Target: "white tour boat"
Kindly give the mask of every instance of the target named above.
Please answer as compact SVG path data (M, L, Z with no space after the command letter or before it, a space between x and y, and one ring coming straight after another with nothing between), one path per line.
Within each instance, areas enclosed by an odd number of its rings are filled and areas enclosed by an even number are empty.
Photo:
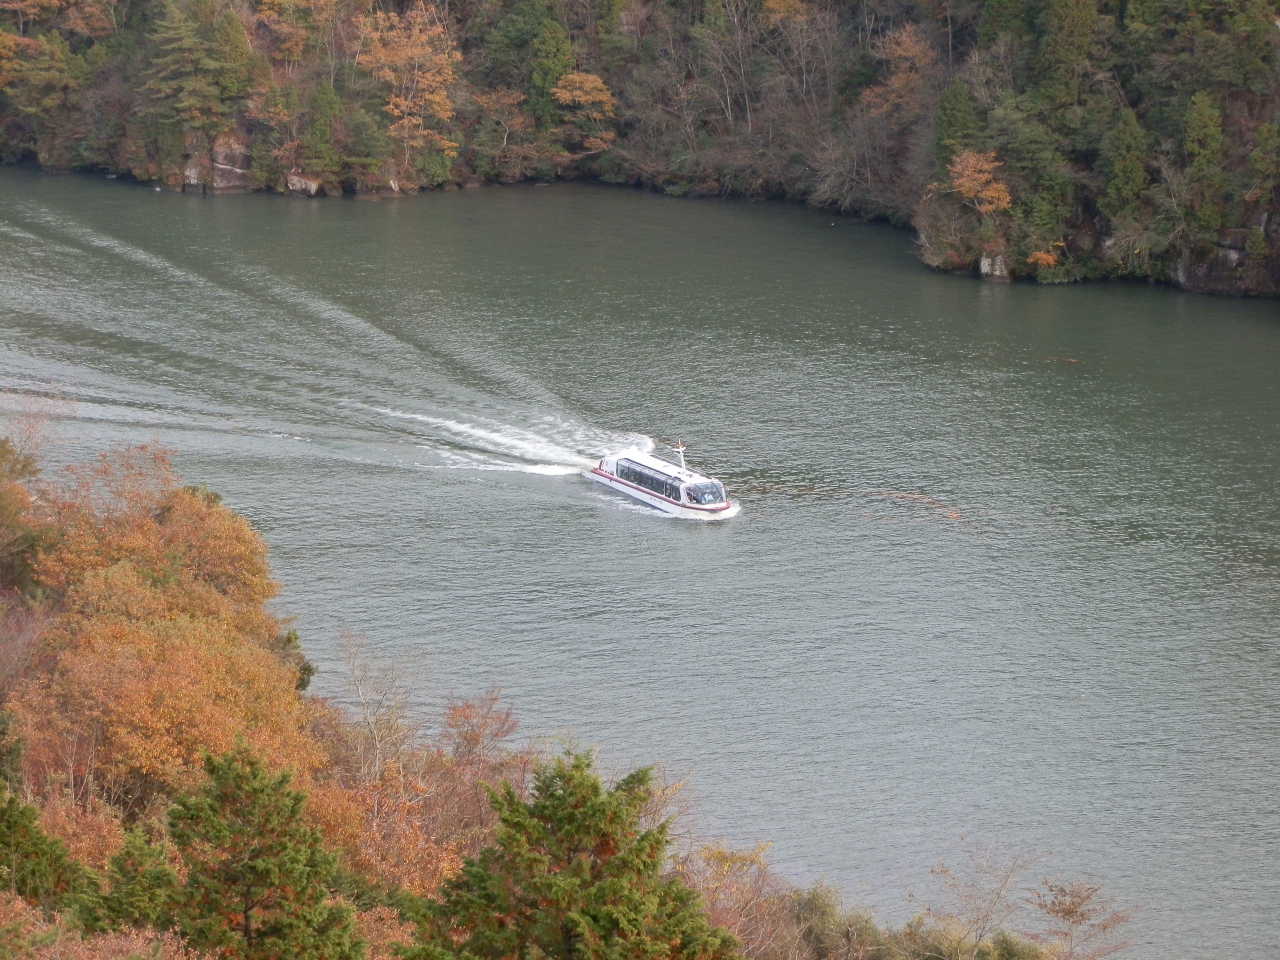
M667 514L688 519L711 520L727 519L737 514L740 508L738 504L730 502L722 484L714 479L691 470L685 465L683 444L674 448L679 464L633 449L606 456L586 476Z

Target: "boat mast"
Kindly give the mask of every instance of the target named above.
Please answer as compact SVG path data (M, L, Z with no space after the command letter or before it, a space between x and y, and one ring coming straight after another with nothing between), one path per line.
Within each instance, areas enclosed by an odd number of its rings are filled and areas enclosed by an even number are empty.
M679 459L679 465L682 470L686 469L685 459L684 455L685 447L679 440L673 449Z

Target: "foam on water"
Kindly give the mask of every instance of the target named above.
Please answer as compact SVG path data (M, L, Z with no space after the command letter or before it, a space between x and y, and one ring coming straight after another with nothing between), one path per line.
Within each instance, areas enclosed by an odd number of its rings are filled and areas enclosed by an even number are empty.
M257 316L276 347L260 356L240 354L235 361L257 370L269 364L271 378L294 380L293 364L286 359L303 348L302 363L311 355L305 345L319 333L340 338L390 374L385 384L374 383L349 353L350 371L330 370L334 382L347 377L372 395L339 399L337 408L307 412L267 406L262 412L277 422L265 434L309 442L328 437L331 455L363 461L367 455L366 424L340 415L343 406L432 427L428 436L413 434L414 447L431 452L439 462L419 466L570 477L590 468L602 453L624 446L653 449L650 438L594 429L569 416L544 413L529 427L467 409L494 400L459 382L448 358L423 345L407 341L373 319L261 268L237 252L201 261L197 272L162 254L101 231L37 203L20 201L6 205L17 221L0 221L0 233L21 243L25 255L38 260L46 256L75 260L89 251L145 269L181 300L195 292L212 319L234 303L234 314ZM168 391L157 409L114 404L109 396L86 397L78 415L81 420L107 420L126 426L224 431L226 410L202 408L198 398L179 397ZM98 319L104 331L113 332L125 316L113 292L72 288L45 291L44 302L72 297L64 311ZM433 416L374 403L376 394L401 389L410 375L418 385L418 398L440 408ZM163 300L152 299L127 307L153 323L153 336L162 337L165 327ZM182 344L220 361L225 358L211 324L202 327L211 339L199 344ZM523 420L528 410L509 410L510 420ZM70 262L54 275L75 273Z
M82 459L115 442L170 444L184 476L219 489L270 541L282 616L296 617L323 696L340 694L339 631L365 630L381 656L412 660L415 698L504 686L532 737L567 730L615 760L691 772L714 833L735 843L773 842L772 861L792 878L827 880L896 924L918 907L897 902L936 862L963 863L959 836L1058 851L1053 874L1100 878L1126 905L1141 904L1133 960L1212 960L1208 944L1231 941L1244 956L1280 956L1280 831L1275 610L1280 609L1279 394L1269 389L1280 355L1274 305L1184 296L1145 285L991 286L922 271L901 234L831 221L798 207L692 206L577 185L430 195L392 205L177 196L5 167L0 170L0 373L0 409L24 394L55 392L77 404L65 459ZM574 476L604 453L663 446L628 429L692 441L697 461L752 504L748 516L728 524L638 523L665 515Z
M484 472L517 472L535 475L554 476L567 476L579 474L583 471L578 467L558 464L538 463L517 463L487 456L477 451L455 451L437 445L423 444L419 448L429 451L442 462L428 465L435 468L469 470Z
M502 423L487 418L475 423L384 407L369 407L375 411L395 419L412 421L437 428L439 432L435 438L425 438L420 446L441 456L446 466L481 470L514 471L551 476L576 474L591 468L602 455L621 446L651 450L654 444L651 438L628 434L612 434L574 423L544 417L539 424L546 433Z

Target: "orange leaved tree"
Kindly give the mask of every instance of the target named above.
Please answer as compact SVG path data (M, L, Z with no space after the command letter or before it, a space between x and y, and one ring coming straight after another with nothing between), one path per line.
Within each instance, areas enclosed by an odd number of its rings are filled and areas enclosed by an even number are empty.
M608 126L614 115L614 98L599 76L589 73L575 72L564 75L551 91L552 97L566 112L569 128L568 145L578 148L580 154L599 153L608 150L616 135Z
M948 167L949 175L948 189L961 197L963 201L984 217L1008 210L1013 203L1007 186L995 178L995 173L1003 164L996 160L995 152L980 152L966 151L958 154Z
M451 121L454 113L448 93L455 80L455 67L460 58L437 11L419 1L401 14L376 11L355 21L360 38L357 64L388 87L384 110L394 119L388 134L401 145L401 176L408 175L414 155L432 147L446 158L456 157L458 144L444 137L433 126Z
M40 639L43 666L15 685L6 708L12 719L11 738L22 741L22 774L32 795L80 804L86 812L100 799L130 817L192 783L204 751L224 752L242 740L274 766L295 768L305 779L321 759L307 728L313 707L297 691L300 677L296 654L283 648L279 624L262 606L275 592L263 543L246 522L208 492L180 486L163 451L139 446L100 457L87 466L70 469L37 488L32 509L49 538L33 564L32 577L53 614Z

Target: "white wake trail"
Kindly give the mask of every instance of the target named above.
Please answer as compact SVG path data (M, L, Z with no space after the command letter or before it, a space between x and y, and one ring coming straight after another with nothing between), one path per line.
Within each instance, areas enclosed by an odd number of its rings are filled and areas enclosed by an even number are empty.
M579 424L544 418L545 432L539 432L483 418L477 423L383 407L367 408L393 418L412 421L436 428L437 436L427 438L427 448L434 450L447 467L482 470L515 471L545 475L569 475L590 469L603 454L621 447L652 449L653 443L649 438L637 435L619 435L591 429Z

